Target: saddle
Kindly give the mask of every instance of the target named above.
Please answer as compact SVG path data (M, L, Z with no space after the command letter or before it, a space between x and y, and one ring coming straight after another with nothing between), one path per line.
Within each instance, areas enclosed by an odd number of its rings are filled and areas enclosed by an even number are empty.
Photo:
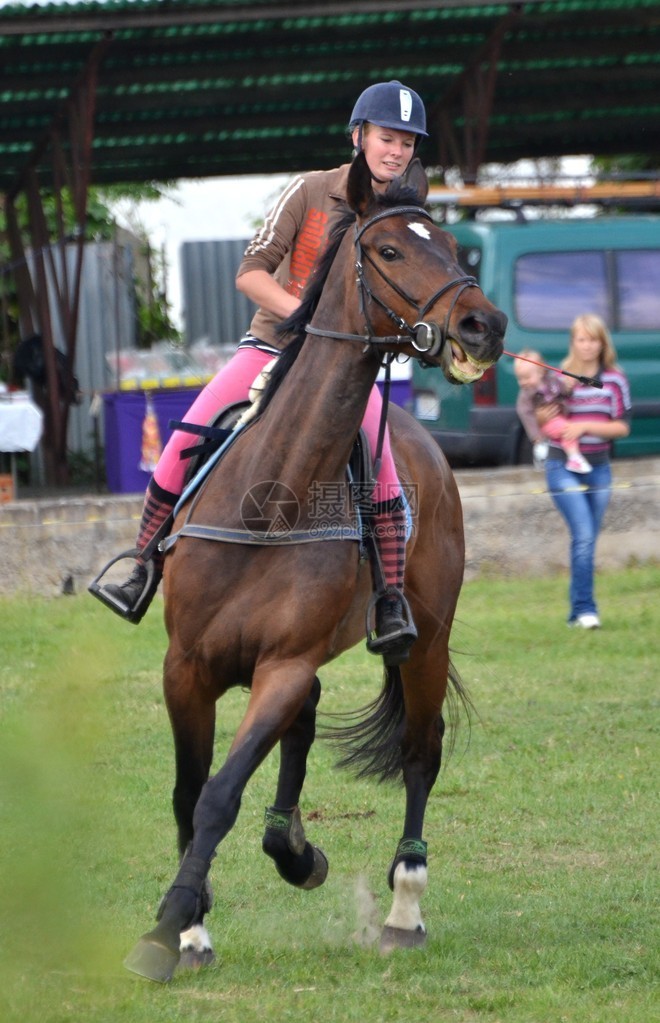
M198 490L208 473L203 471L210 462L215 466L243 429L254 417L257 403L241 402L226 407L206 426L176 421L169 421L170 428L183 431L199 437L197 442L181 452L181 458L190 460L185 476L184 493L173 513ZM375 486L374 466L369 443L364 431L360 429L353 446L347 467L347 480L359 518L368 522L371 503L370 496Z
M375 628L377 603L388 591L379 551L373 532L373 506L371 498L375 485L375 470L367 437L361 429L356 438L346 470L346 475L357 525L341 525L337 529L317 530L273 529L266 532L200 525L189 522L190 515L211 471L256 415L258 401L235 403L223 409L215 419L206 426L170 420L170 428L184 431L197 437L196 442L180 454L189 461L182 495L171 514L140 553L147 568L148 580L138 614L118 610L116 603L105 593L103 580L110 567L123 560L136 558L137 550L124 551L106 565L88 587L90 591L113 610L134 622L139 622L155 592L161 575L154 570L152 558L156 551L166 553L182 535L233 543L271 546L315 542L323 540L349 539L359 543L360 561L369 561L372 575L372 595L366 611L366 629L371 651L379 654L377 634ZM169 533L179 510L192 498L189 513L182 527L174 534ZM407 636L412 619L406 599L401 595L406 623L404 630Z
M360 560L370 562L372 581L372 594L366 610L366 628L369 650L379 654L381 641L378 637L376 626L377 604L389 592L373 528L371 495L375 486L375 472L369 442L361 428L353 445L346 473L358 522L357 534L342 532L343 538L359 540L360 548ZM170 422L171 427L199 435L201 441L182 452L181 457L191 458L188 473L192 480L182 495L180 504L186 501L198 491L207 475L204 471L206 464L217 455L221 457L241 431L254 416L255 404L242 403L223 410L215 421L206 427ZM164 553L183 535L226 542L266 544L282 544L312 542L324 539L336 539L336 533L331 530L327 536L285 528L281 534L270 532L257 538L250 531L186 524L176 534L166 536L158 546ZM401 596L405 625L403 631L408 638L412 616L405 597ZM395 660L387 663L399 663Z

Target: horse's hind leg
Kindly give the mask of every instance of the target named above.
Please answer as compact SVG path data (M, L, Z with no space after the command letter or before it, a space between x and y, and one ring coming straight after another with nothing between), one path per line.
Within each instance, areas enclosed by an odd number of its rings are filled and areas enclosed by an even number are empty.
M326 879L328 868L326 857L321 850L313 846L306 840L298 804L305 778L307 757L315 737L316 710L321 692L320 681L315 677L312 690L295 721L280 741L280 765L275 805L266 808L265 819L266 827L262 844L263 850L274 860L277 871L283 879L294 886L309 889L320 886Z
M422 919L419 902L427 884L427 848L422 836L427 801L440 769L444 725L441 710L445 687L441 676L437 677L438 665L429 657L433 668L429 669L428 664L416 671L414 659L403 671L406 712L406 727L402 742L402 766L406 797L406 809L403 833L387 878L394 895L391 910L386 920L381 939L381 951L386 952L398 947L413 947L425 944L426 930ZM424 686L424 674L437 676L430 685Z

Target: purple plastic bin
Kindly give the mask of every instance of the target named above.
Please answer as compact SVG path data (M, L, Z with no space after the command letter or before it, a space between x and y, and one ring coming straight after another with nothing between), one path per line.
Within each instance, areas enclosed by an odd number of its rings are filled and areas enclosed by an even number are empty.
M139 468L142 445L142 427L146 409L146 392L115 392L104 395L105 452L106 476L109 490L113 493L133 493L144 492L151 474ZM170 419L181 420L200 392L199 389L174 389L149 392L158 420L161 439L164 446L171 434L168 424Z

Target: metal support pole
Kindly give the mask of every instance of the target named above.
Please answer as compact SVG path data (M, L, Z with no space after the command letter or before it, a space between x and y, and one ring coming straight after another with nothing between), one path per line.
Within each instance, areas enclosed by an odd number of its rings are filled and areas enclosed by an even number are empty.
M18 267L16 275L21 324L26 336L36 333L35 322L42 339L47 382L43 402L47 425L44 441L49 482L64 483L68 480L67 437L70 406L74 398L74 370L84 248L88 190L91 178L92 148L99 64L112 40L111 34L93 48L83 72L55 117L49 130L35 148L27 165L6 198L8 231L14 260ZM57 241L51 245L40 189L40 172L45 166L48 152L51 160L50 178L55 199ZM34 270L34 280L30 274L13 200L21 190L27 195ZM64 366L58 370L52 321L53 314L58 315L64 341ZM69 190L74 207L75 226L72 236L66 229L62 194L65 187ZM67 263L67 244L75 244L75 260L72 274ZM64 128L68 139L65 153ZM57 246L59 259L54 258Z
M522 14L522 3L503 18L485 43L445 95L430 111L430 119L438 121L440 142L439 157L442 166L458 165L465 183L475 183L480 165L486 160L489 122L493 107L499 60L504 40ZM463 125L460 142L453 122L460 116L456 108L461 108Z

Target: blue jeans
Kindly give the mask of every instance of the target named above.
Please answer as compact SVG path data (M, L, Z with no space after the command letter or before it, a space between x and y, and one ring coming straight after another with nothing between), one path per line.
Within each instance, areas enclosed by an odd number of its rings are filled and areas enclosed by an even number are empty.
M548 459L545 467L547 483L553 502L567 523L571 538L570 553L570 587L569 591L570 611L568 621L572 622L580 615L597 612L594 594L594 558L596 542L611 493L611 467L609 462L595 465L589 474L576 474L568 471L562 461Z

